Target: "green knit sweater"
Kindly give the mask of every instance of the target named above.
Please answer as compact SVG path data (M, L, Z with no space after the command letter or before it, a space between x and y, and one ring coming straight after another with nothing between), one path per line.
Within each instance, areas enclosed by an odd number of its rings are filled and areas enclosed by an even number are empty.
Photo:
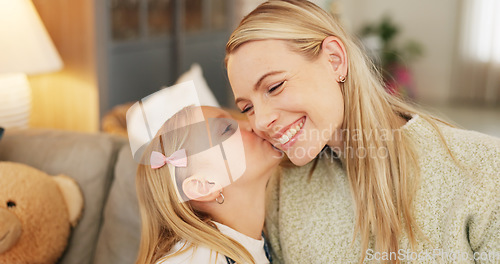
M500 263L500 139L475 132L458 129L442 125L441 130L452 152L462 166L458 166L448 153L432 126L419 116L415 116L401 129L415 141L420 169L420 181L414 202L414 215L417 223L424 236L417 239L418 245L413 251L405 234L400 241L400 250L394 253L373 251L373 238L364 261L390 259L403 261L414 260L419 263ZM310 180L308 176L312 162L304 166L284 169L282 174L270 180L269 185L266 227L273 252L273 263L357 263L361 257L361 249L359 235L354 239L355 212L348 179L340 161L324 157L319 160Z

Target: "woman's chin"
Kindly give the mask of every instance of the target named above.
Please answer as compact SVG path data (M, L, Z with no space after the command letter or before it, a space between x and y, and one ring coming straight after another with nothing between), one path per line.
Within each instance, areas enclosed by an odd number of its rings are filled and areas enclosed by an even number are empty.
M294 149L291 151L286 151L286 154L288 158L294 165L299 166L303 166L307 164L313 160L320 152L322 148L311 148L307 151L302 152L297 150L299 149Z
M312 161L315 157L300 157L288 156L290 161L295 165L300 167L305 165Z

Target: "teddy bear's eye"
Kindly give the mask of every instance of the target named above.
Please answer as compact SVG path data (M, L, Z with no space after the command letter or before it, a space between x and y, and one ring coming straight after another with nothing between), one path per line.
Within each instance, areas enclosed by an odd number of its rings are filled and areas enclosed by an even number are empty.
M16 206L16 203L12 201L8 201L7 204L7 206L8 208L12 208Z

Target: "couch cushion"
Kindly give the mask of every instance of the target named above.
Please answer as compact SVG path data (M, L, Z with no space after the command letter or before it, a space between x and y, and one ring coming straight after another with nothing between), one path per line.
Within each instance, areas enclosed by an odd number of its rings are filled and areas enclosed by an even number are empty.
M130 148L127 144L120 151L115 170L115 178L109 194L109 197L104 210L104 220L97 246L97 250L95 256L95 264L122 263L122 264L135 263L139 247L140 239L140 226L141 222L135 185L135 178L137 167L137 163L133 160Z
M26 130L7 130L0 144L0 160L5 160L27 164L51 175L65 174L76 180L82 190L84 197L84 211L79 223L73 231L66 251L59 263L92 263L94 253L102 218L102 211L112 179L114 166L118 150L126 141L120 138L104 134L92 134L51 130L30 129Z

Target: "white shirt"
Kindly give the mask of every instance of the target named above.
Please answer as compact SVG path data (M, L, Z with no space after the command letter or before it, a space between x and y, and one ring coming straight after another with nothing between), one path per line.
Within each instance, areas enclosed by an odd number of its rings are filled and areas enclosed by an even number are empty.
M182 253L171 258L163 259L155 264L228 264L225 256L205 246L197 246L189 249ZM242 245L252 256L257 264L269 264L269 261L266 256L264 248L264 239L262 238L259 240L249 237L227 226L216 222L212 222L217 226L221 233L233 239ZM186 241L181 241L175 244L167 256L187 247L188 245Z

